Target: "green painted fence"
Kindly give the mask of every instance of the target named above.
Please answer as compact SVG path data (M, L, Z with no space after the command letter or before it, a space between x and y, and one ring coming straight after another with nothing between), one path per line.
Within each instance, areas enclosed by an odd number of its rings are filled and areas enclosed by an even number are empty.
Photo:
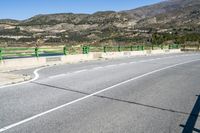
M147 50L166 49L177 49L181 47L182 46L175 44L171 44L173 45L148 45L142 46L144 45L123 46L106 46L98 47L90 46L72 47L66 47L68 46L60 47L39 47L33 48L35 47L30 48L22 47L18 48L14 47L4 48L0 48L0 60L13 58L26 57L36 57L45 56L62 55L66 55L83 54L87 54L90 52L112 52L131 51L138 51Z

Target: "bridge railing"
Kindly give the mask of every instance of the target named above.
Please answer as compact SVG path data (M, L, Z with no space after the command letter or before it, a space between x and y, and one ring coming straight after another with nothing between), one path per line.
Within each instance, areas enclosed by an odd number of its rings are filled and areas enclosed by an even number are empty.
M90 52L112 52L131 51L138 51L149 50L168 49L175 49L184 48L184 46L181 46L176 44L172 44L173 45L142 45L124 46L83 46L75 47L77 46L66 47L68 46L48 47L14 47L4 48L0 48L0 60L7 59L18 58L35 57L46 56L65 55L83 54L87 54ZM199 50L199 45L198 48Z
M184 51L200 51L200 45L181 45L181 50Z
M7 59L11 58L24 57L31 57L35 55L34 50L36 48L18 48L12 47L14 48L0 48L1 49L0 52L0 59L4 59L6 57Z

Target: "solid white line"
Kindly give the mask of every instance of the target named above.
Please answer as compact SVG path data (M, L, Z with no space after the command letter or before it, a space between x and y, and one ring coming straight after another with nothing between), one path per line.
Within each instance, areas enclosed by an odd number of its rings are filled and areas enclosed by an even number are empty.
M83 97L67 103L51 109L47 111L41 113L28 118L18 122L2 128L1 127L0 132L3 132L10 129L23 124L30 121L45 115L55 111L57 110L65 107L78 102L86 99L99 94L101 93L109 90L122 85L135 80L142 78L155 73L171 68L182 65L197 61L200 61L200 59L195 59L197 60L193 60L185 62L172 65L159 69L146 73L136 77L130 79L119 83L104 89Z

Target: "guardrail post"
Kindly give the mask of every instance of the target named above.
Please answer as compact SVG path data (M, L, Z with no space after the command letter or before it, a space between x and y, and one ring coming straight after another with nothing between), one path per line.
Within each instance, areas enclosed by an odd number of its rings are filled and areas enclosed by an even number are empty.
M106 46L104 46L103 49L104 49L104 53L106 53Z
M163 45L161 45L161 49L163 50Z
M137 50L139 51L140 50L140 46L137 46Z
M90 46L87 46L87 55L90 51Z
M131 48L131 51L133 51L133 46L129 47Z
M118 52L121 52L121 46L118 46Z
M67 55L67 50L66 45L63 49L64 56L65 55Z
M154 50L154 45L152 45L152 50Z
M82 52L83 51L82 53L84 54L88 54L89 52L89 46L83 46Z
M142 44L141 48L142 52L144 50L144 46Z
M169 45L169 49L171 49L171 45Z
M2 53L2 49L0 47L0 60L3 60Z
M85 46L83 46L82 49L82 53L85 54Z
M35 56L38 57L39 57L39 53L38 52L39 48L37 46L35 49Z

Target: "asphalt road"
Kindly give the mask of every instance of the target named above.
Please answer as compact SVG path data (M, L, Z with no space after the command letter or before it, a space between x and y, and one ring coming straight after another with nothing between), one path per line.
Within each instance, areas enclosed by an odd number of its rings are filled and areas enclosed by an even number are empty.
M71 64L49 67L42 69L38 72L39 76L36 80L28 83L2 88L0 90L0 132L11 133L185 133L200 132L200 54L176 54L125 58L113 60L97 61L75 64ZM23 70L15 73L29 73L33 70Z

